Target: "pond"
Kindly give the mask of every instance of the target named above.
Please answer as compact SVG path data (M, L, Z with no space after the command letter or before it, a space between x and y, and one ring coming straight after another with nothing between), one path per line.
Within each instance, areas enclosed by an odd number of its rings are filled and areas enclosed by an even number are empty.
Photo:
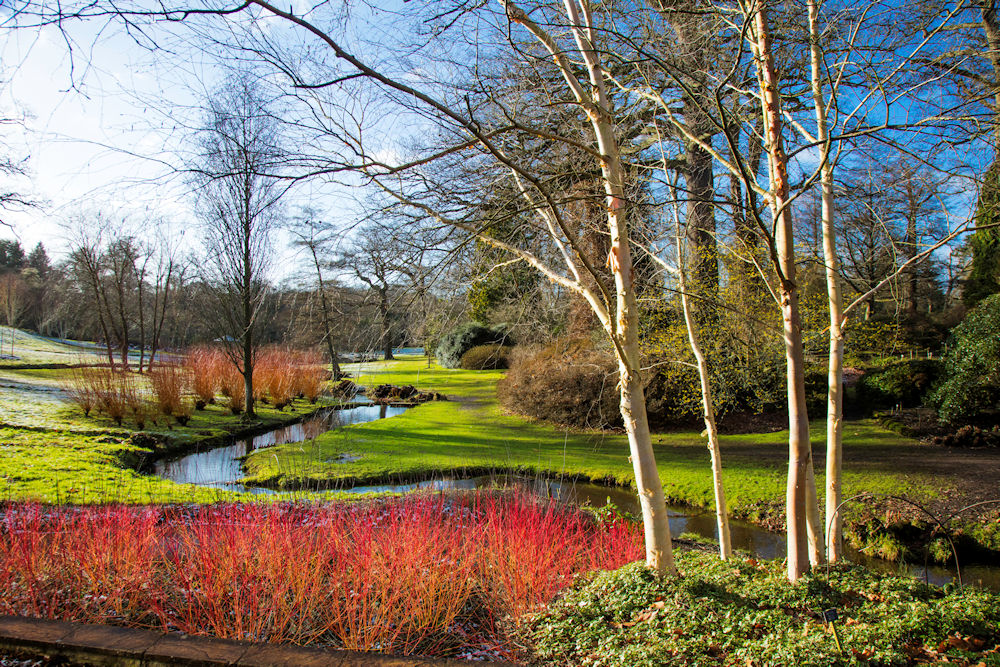
M271 489L243 485L238 482L244 476L241 459L252 451L276 445L307 441L324 432L348 425L369 422L402 414L409 408L370 404L324 409L309 419L225 446L193 453L177 459L156 462L155 474L168 480L256 494L283 494ZM638 498L634 491L620 487L501 474L470 477L441 475L415 482L364 485L333 489L345 493L401 493L419 490L441 491L489 488L520 488L541 496L575 504L604 507L609 501L625 512L638 514ZM785 536L745 522L731 520L730 529L733 547L764 559L784 558ZM940 586L957 580L954 567L894 563L848 549L848 559L882 572L904 573ZM690 533L714 540L718 539L715 514L709 510L680 506L667 508L672 535ZM1000 567L985 565L969 565L962 568L963 581L1000 592ZM345 463L358 458L347 454L336 461Z

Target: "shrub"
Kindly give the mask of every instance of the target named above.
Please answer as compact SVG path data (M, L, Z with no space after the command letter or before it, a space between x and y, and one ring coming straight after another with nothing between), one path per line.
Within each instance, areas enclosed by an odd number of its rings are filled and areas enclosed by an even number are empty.
M929 398L931 403L935 406L942 421L951 422L974 418L985 412L992 412L996 410L1000 401L1000 293L981 301L953 331L950 350L943 360L942 381Z
M97 404L97 398L96 389L91 377L93 369L85 367L78 367L73 370L71 380L65 385L64 390L70 401L81 409L85 417L89 417L91 412Z
M867 372L857 382L857 396L860 403L870 406L889 406L916 407L922 404L927 393L940 376L942 371L942 362L934 359L913 359L894 363L882 368Z
M446 368L456 368L460 366L462 356L473 347L485 345L513 345L514 343L505 326L489 327L473 323L468 323L444 335L441 339L436 349L436 355L439 363Z
M1000 426L994 426L990 429L985 429L972 425L964 425L952 434L940 435L933 438L933 443L953 447L960 447L964 448L975 447L1000 447Z
M281 347L268 347L258 357L254 371L254 396L259 400L266 394L272 403L277 409L281 410L293 400L296 392L296 375L298 371L295 365L294 355L289 349Z
M219 383L220 393L228 399L228 406L232 414L240 414L246 407L244 379L239 372L235 365L231 363L227 363L222 366L220 379Z
M200 410L206 405L215 403L215 394L220 388L221 379L225 372L225 367L228 363L222 351L215 347L199 346L190 350L187 355L187 366L190 372L192 389L198 400Z
M546 603L588 570L615 568L642 556L642 531L627 521L599 521L579 509L521 493L476 492L459 496L428 494L356 502L54 507L9 503L0 508L0 613L145 627L166 627L184 633L254 641L333 644L346 649L445 655L468 652L516 659L518 620L526 612Z
M746 340L732 332L733 323L724 320L715 325L702 327L702 348L707 357L716 415L720 420L734 413L762 414L780 412L786 409L786 374L783 348L772 344L772 339L757 332ZM690 348L683 316L668 310L652 311L651 322L643 337L644 365L653 369L646 390L648 411L651 425L659 428L699 422L702 414L700 380ZM824 404L826 391L825 367L815 366L806 368L807 402L811 409ZM719 317L730 315L726 309Z
M122 425L125 416L131 411L141 429L145 426L146 412L144 397L138 388L131 372L107 366L96 366L77 368L66 389L69 400L82 408L87 416L95 408L110 418L118 425Z
M617 365L612 355L594 349L593 344L584 338L559 339L543 348L516 348L509 354L510 370L498 385L498 399L509 410L535 418L578 427L605 427L619 425L621 421L617 385Z
M187 382L187 378L182 368L173 364L161 364L156 366L149 371L149 379L160 412L167 417L174 416L182 416L188 413L183 400Z
M132 391L131 380L126 371L117 371L112 368L101 368L96 375L98 404L101 410L118 425L122 425L124 417L130 404L134 402L131 397Z
M295 373L293 377L294 381L294 392L296 396L304 397L312 403L317 401L322 392L324 381L329 374L329 370L324 367L322 356L314 350L306 350L294 352Z
M461 356L460 367L467 370L489 370L506 369L509 365L508 355L510 347L503 345L479 345L470 349Z

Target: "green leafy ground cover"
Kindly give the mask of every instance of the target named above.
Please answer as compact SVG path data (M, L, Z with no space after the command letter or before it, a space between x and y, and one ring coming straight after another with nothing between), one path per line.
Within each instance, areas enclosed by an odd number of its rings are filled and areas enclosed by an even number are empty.
M689 551L678 553L679 578L659 580L638 563L589 576L527 623L527 634L539 662L551 665L583 666L738 665L896 665L919 664L1000 665L1000 596L976 589L934 588L904 577L880 575L854 565L815 570L794 586L785 580L782 563L738 556L724 563L713 553ZM837 609L837 638L820 613L828 609Z

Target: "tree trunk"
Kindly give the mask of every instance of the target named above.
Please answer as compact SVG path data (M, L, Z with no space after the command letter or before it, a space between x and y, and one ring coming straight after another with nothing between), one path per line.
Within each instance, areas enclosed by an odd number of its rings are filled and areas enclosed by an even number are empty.
M331 360L331 370L332 378L335 380L341 377L342 373L339 363L337 351L334 344L328 302L326 296L325 283L323 278L321 265L318 259L315 240L308 244L316 271L320 297L321 309L324 328L324 339L326 343L327 350Z
M158 285L154 294L153 315L153 328L150 353L148 362L151 367L157 354L168 307L171 281L173 274L173 260L171 259L168 265L167 272L161 287Z
M382 325L382 331L384 360L394 360L392 349L392 338L390 328L387 288L380 290L380 302L379 306Z
M732 549L727 507L722 476L721 455L714 410L714 405L707 362L700 344L700 338L687 296L686 268L681 248L683 242L678 229L677 239L678 247L678 265L680 284L681 301L691 349L696 359L701 387L703 409L712 469L720 552L720 556L724 561L732 556Z
M638 341L624 346L625 359L619 358L620 388L620 409L629 443L630 453L643 522L647 566L660 575L676 575L666 504L661 480L655 462L641 377L637 370L638 364Z
M683 175L685 179L687 200L686 225L693 270L692 281L694 289L702 298L702 303L714 303L718 294L719 280L718 247L716 238L714 167L713 156L696 142L689 140L685 142ZM689 71L707 72L710 56L707 52L704 25L696 16L686 13L696 9L698 3L689 1L677 3L678 14L672 20L679 50L692 66ZM688 83L688 90L683 97L682 112L685 124L697 138L710 144L716 129L701 105L712 99L702 74L695 74ZM706 322L705 308L699 306L694 309L700 322Z
M918 208L913 204L908 212L903 248L904 261L910 261L918 254L917 221L919 210L912 210ZM917 315L918 305L917 301L918 285L918 268L913 266L907 270L905 277L906 287L906 311L911 320ZM910 197L916 197L918 193L911 193Z
M998 21L997 8L995 0L982 3L981 16L981 24L987 45L986 54L990 61L993 74L993 80L994 98L993 102L994 112L994 151L1000 151L1000 123L996 122L1000 112L1000 21Z
M590 85L589 98L577 88L575 93L586 111L595 135L600 153L602 178L606 196L609 243L608 263L614 279L615 291L615 307L613 320L604 324L614 344L619 365L620 408L629 442L632 463L643 519L647 566L659 575L676 575L668 517L663 489L652 446L641 374L638 316L624 189L624 172L609 101L606 93L603 69L598 52L591 40L593 26L583 21L575 0L563 0L567 16L588 72ZM576 75L564 68L564 77L570 80Z
M137 309L139 329L139 336L140 356L138 366L138 373L142 375L145 363L146 341L146 324L144 308L144 284L145 264L142 273L136 275L137 283L137 298L138 300Z
M244 414L247 419L256 418L253 390L254 350L254 342L252 336L252 332L248 330L245 335L243 342L242 357L243 355L243 370L245 403L244 410Z
M808 569L809 562L807 505L810 495L807 490L810 478L811 454L809 427L805 396L804 363L798 290L795 279L794 231L788 197L787 157L783 148L780 97L765 3L756 4L754 12L754 37L752 44L757 67L768 153L772 212L776 219L775 257L780 284L778 294L781 306L786 360L786 382L789 419L789 458L786 497L787 555L787 575L790 581L797 581Z
M247 218L244 222L244 243L242 300L244 329L242 341L242 355L245 399L245 418L251 419L256 417L253 392L254 342L253 335L255 316L253 298L253 282L251 248L251 242L252 230L249 215L250 208L249 204L250 198L246 194L246 212Z
M843 552L841 505L842 499L842 427L843 401L843 307L840 282L833 204L833 166L830 162L830 144L826 103L822 85L822 54L820 42L821 32L819 26L819 0L809 0L808 13L811 47L811 81L817 125L817 139L823 152L824 163L821 168L820 181L822 190L821 209L821 220L824 260L830 322L829 335L826 464L826 556L832 563L842 558Z

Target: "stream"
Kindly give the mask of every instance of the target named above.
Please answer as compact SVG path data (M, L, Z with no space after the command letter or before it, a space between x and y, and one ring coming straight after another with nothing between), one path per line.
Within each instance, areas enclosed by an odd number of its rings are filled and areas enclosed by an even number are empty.
M370 422L402 414L409 408L372 404L349 405L321 410L306 420L224 446L205 449L174 459L155 462L155 475L171 481L263 495L276 495L292 493L239 484L243 477L242 458L252 451L277 445L308 441L322 433L348 425ZM625 488L586 483L519 476L492 475L463 478L443 475L417 482L396 484L389 483L334 489L343 493L400 493L419 490L441 491L515 487L564 502L602 507L609 502L624 511L637 514L639 507L635 492ZM785 535L771 532L746 522L730 520L730 529L733 549L746 551L762 559L783 558L785 553ZM940 586L957 580L954 566L903 564L882 560L848 548L847 558L879 572L902 573ZM691 533L717 541L716 517L710 510L688 507L668 506L671 534ZM963 582L1000 592L1000 566L971 564L962 568ZM347 463L358 458L351 455L345 455L333 462ZM355 402L368 400L359 396Z
M242 467L242 458L255 450L280 445L306 441L320 434L343 426L369 422L402 414L408 408L373 404L364 404L351 407L338 407L321 410L308 419L255 436L238 440L230 445L208 448L176 458L159 460L155 464L154 475L179 483L192 484L254 494L275 494L280 492L265 488L241 485L238 481L245 476Z

